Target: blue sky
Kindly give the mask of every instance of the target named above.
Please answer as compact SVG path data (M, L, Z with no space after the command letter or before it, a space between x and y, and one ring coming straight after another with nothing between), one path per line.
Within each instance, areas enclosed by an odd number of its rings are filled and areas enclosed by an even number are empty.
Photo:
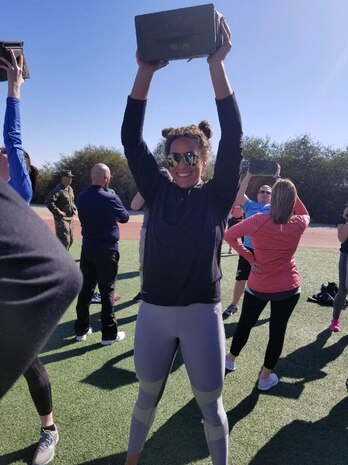
M143 2L131 0L1 0L2 14L0 40L19 39L25 41L25 50L32 78L24 84L22 92L22 112L23 142L35 163L40 167L45 162L57 162L61 154L69 155L88 144L99 145L121 149L120 131L126 99L130 91L137 67L135 59L136 42L134 22L135 15L201 4L205 2L184 0L147 0ZM344 0L219 0L214 3L217 10L225 15L233 34L233 48L225 64L240 107L245 135L267 137L279 142L306 133L325 144L343 148L348 145L348 2ZM212 89L205 58L189 61L175 61L155 75L150 94L144 134L150 148L154 148L160 139L162 128L198 122L205 118L211 121L216 134L213 139L213 149L217 148L219 132ZM5 83L0 83L0 101L4 112L7 87Z

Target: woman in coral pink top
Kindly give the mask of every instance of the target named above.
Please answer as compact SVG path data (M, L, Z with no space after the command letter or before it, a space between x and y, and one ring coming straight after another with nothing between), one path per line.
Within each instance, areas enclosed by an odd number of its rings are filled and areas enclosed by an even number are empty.
M250 262L251 270L244 296L243 305L240 319L231 345L230 352L226 356L226 370L235 371L235 360L246 343L251 330L257 321L261 313L270 300L271 306L269 340L261 373L258 384L259 390L267 390L274 386L278 383L278 377L273 373L273 369L280 356L283 346L287 323L300 297L300 276L294 259L294 255L300 239L310 220L308 212L306 208L298 197L294 184L289 179L279 179L272 189L272 199L270 213L263 213L257 214L228 229L225 234L225 241ZM251 236L254 249L254 254L244 247L240 238L245 235Z

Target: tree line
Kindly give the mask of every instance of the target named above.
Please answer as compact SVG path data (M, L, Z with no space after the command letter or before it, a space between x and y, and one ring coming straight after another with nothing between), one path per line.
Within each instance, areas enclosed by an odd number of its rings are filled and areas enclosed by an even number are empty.
M329 146L325 146L308 135L303 135L280 143L272 141L268 138L245 137L243 143L243 154L242 171L247 171L249 160L254 159L274 160L281 165L281 176L290 178L296 186L299 194L310 212L312 222L324 224L334 224L338 216L343 210L344 205L348 202L348 145L344 148L333 148ZM52 163L45 163L40 171L35 194L33 198L33 203L44 203L45 197L55 185L60 182L60 172L64 169L69 169L75 174L73 186L76 198L90 183L90 172L93 165L101 161L109 166L112 176L110 185L120 197L126 207L129 208L132 199L137 191L137 187L128 167L127 161L122 153L111 148L89 145L69 156L61 155L59 161ZM273 178L264 176L257 176L251 180L246 194L255 200L258 188L262 184L273 184ZM163 154L164 140L160 140L154 150L154 154L159 166L166 166ZM209 179L213 173L215 158L213 154L205 172L205 179Z

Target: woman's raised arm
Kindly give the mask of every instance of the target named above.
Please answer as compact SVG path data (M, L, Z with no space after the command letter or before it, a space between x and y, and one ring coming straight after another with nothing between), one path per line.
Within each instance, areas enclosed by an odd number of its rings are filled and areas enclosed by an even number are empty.
M231 32L229 27L225 19L222 16L220 20L220 25L223 35L223 42L221 46L214 54L209 55L207 60L209 65L212 83L214 88L216 99L220 100L225 98L232 94L233 92L230 84L225 70L224 61L232 46L231 36Z

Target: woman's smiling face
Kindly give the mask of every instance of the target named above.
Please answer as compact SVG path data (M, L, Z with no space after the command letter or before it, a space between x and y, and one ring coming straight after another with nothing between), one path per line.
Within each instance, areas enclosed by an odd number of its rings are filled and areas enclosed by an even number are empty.
M201 157L201 150L195 140L189 137L179 137L172 142L170 148L170 153L180 154L181 158L179 164L175 167L169 167L169 170L173 178L173 181L181 188L186 189L191 188L201 182L201 179L203 167L203 161ZM186 165L183 155L189 153L199 156L198 163L191 165Z

